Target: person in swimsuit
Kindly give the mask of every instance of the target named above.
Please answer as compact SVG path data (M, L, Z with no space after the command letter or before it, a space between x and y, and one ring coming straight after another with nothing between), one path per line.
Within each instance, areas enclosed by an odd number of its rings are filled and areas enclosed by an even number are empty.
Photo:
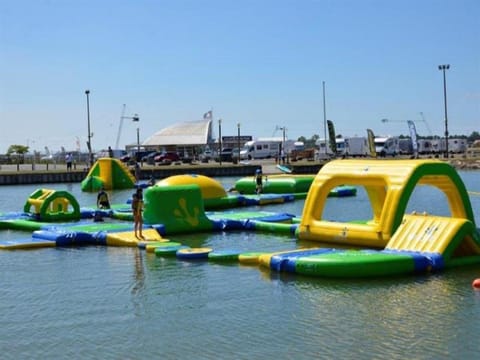
M144 203L143 202L143 192L141 188L137 188L136 194L134 193L132 201L132 209L134 220L134 229L135 237L143 239L144 237L142 233L143 227L143 215L142 215Z
M256 172L255 177L256 189L256 193L258 194L262 193L263 187L263 178L262 173L260 169L257 169Z

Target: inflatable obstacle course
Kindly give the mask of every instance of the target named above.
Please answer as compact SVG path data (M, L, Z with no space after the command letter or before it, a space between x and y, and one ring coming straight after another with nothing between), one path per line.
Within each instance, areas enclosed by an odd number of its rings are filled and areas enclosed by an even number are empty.
M384 248L403 220L408 201L416 185L430 185L437 188L445 194L452 214L452 218L463 218L469 220L474 224L473 213L468 195L461 179L454 169L448 164L440 161L432 160L336 160L328 163L320 170L312 184L305 202L301 222L297 230L297 235L299 239L368 247L375 248ZM338 222L326 220L322 217L327 197L332 189L343 184L363 187L368 195L372 211L373 218L355 222Z
M127 166L117 158L100 158L95 163L90 170L85 178L81 183L81 187L82 191L91 192L98 192L102 187L106 190L124 189L133 188L135 184L135 179Z
M106 245L110 246L145 247L150 243L163 242L167 242L167 239L163 239L159 233L155 229L151 228L145 228L142 232L144 239L140 239L136 237L133 231L118 232L106 234Z
M24 212L34 214L38 220L48 222L53 221L57 221L80 220L80 207L77 201L73 195L65 191L59 191L47 189L38 189L30 195L24 206Z
M316 175L295 175L281 174L279 175L263 175L263 181L262 194L293 194L297 198L305 198ZM256 194L256 185L254 177L250 176L251 177L244 177L236 181L234 189L241 194ZM347 186L341 185L332 189L329 196L334 197L356 196L356 188L353 186Z
M283 193L308 193L311 184L315 177L315 175L300 175L281 174L277 175L263 175L263 184L262 193L274 193L278 194ZM256 194L256 186L255 179L252 175L247 177L244 177L236 181L234 187L237 192L244 194Z
M365 245L385 248L381 250L321 250L317 253L303 253L299 251L262 255L259 262L277 271L285 271L309 275L335 277L366 277L428 272L465 264L480 263L480 234L475 224L469 198L464 185L457 173L451 166L443 162L426 160L394 161L356 161L340 160L328 165L327 169L320 171L307 198L301 222L297 230L297 236L302 239L341 243L343 245ZM373 219L355 223L337 223L323 220L321 216L324 203L330 189L340 183L351 183L364 186L372 203ZM442 191L446 196L452 216L446 217L423 214L404 214L408 200L416 185L431 185Z
M291 194L268 194L254 195L232 194L227 194L221 183L216 180L203 175L189 174L172 176L157 182L155 187L169 188L180 185L196 185L200 188L201 198L203 201L203 207L207 210L232 208L235 207L277 204L294 201L297 198Z
M167 234L175 233L196 232L209 231L213 230L213 225L211 220L206 217L204 210L200 187L196 184L192 185L153 186L147 189L144 194L145 203L144 222L151 224L163 224Z
M181 181L150 187L145 191L144 240L133 236L131 217L125 217L123 222L115 218L115 209L101 215L112 218L105 222L83 221L53 224L39 221L56 221L62 218L76 202L74 198L53 190L41 189L31 194L24 207L26 217L16 218L0 214L0 229L19 229L33 231L31 239L0 242L0 249L13 249L58 246L100 245L138 247L159 256L190 260L207 260L220 263L260 264L274 270L317 276L340 277L370 277L430 272L461 265L480 263L480 233L476 227L468 194L462 181L451 165L431 160L360 161L340 160L329 163L317 175L310 189L301 220L290 214L275 214L258 211L205 213L205 198L217 200L225 197L223 192L214 181L204 181L197 176L183 176ZM351 250L328 248L306 248L273 253L240 252L233 250L206 248L190 248L163 238L164 234L210 231L233 231L258 231L295 236L301 240L326 241L347 246L367 246L371 249ZM372 218L351 222L333 222L322 219L324 203L333 189L342 185L364 187L372 208ZM410 196L417 185L431 185L444 193L452 216L437 216L421 213L404 214Z

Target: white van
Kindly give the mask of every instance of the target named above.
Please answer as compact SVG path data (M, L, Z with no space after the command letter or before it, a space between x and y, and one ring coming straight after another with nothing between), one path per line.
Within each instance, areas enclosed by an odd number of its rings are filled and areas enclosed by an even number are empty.
M240 152L240 159L245 160L259 159L270 158L278 156L281 148L281 142L273 141L251 140L253 141L247 141L243 147Z

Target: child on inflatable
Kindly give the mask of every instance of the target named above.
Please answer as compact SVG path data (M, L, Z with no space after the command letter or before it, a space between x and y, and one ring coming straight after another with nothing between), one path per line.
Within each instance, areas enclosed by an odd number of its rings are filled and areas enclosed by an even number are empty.
M263 178L261 169L257 169L256 172L254 180L255 180L256 186L256 194L261 194L263 189Z
M108 195L105 190L104 187L102 187L97 196L97 207L100 209L110 209L110 203Z

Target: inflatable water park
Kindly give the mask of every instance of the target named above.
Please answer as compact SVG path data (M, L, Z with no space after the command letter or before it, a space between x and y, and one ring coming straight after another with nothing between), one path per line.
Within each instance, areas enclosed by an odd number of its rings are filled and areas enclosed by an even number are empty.
M98 209L94 207L81 207L76 198L66 191L39 189L26 197L22 212L0 214L0 230L21 230L29 235L22 239L0 241L0 250L16 250L52 247L93 245L138 247L159 256L182 260L208 261L249 264L273 271L321 277L348 278L402 275L428 273L461 266L480 263L480 232L476 225L469 195L461 178L452 166L439 160L351 160L343 159L330 161L314 176L286 174L268 177L263 183L271 183L272 193L253 194L255 183L252 176L236 181L234 192L226 191L217 180L200 175L178 175L163 179L144 189L144 238L135 237L130 203L112 205L111 209ZM226 232L230 231L262 232L319 245L276 252L221 250L206 247L192 248L173 240L176 234ZM92 168L81 185L83 191L96 191L101 188L120 189L138 187L128 169L115 159L100 159ZM339 190L345 190L344 196L355 196L357 187L365 189L372 212L370 218L343 222L324 217L327 198L338 196ZM450 210L450 216L441 216L415 211L406 214L407 204L417 186L432 186L444 194ZM298 194L306 194L302 215L261 211L261 205L290 202L303 196Z

